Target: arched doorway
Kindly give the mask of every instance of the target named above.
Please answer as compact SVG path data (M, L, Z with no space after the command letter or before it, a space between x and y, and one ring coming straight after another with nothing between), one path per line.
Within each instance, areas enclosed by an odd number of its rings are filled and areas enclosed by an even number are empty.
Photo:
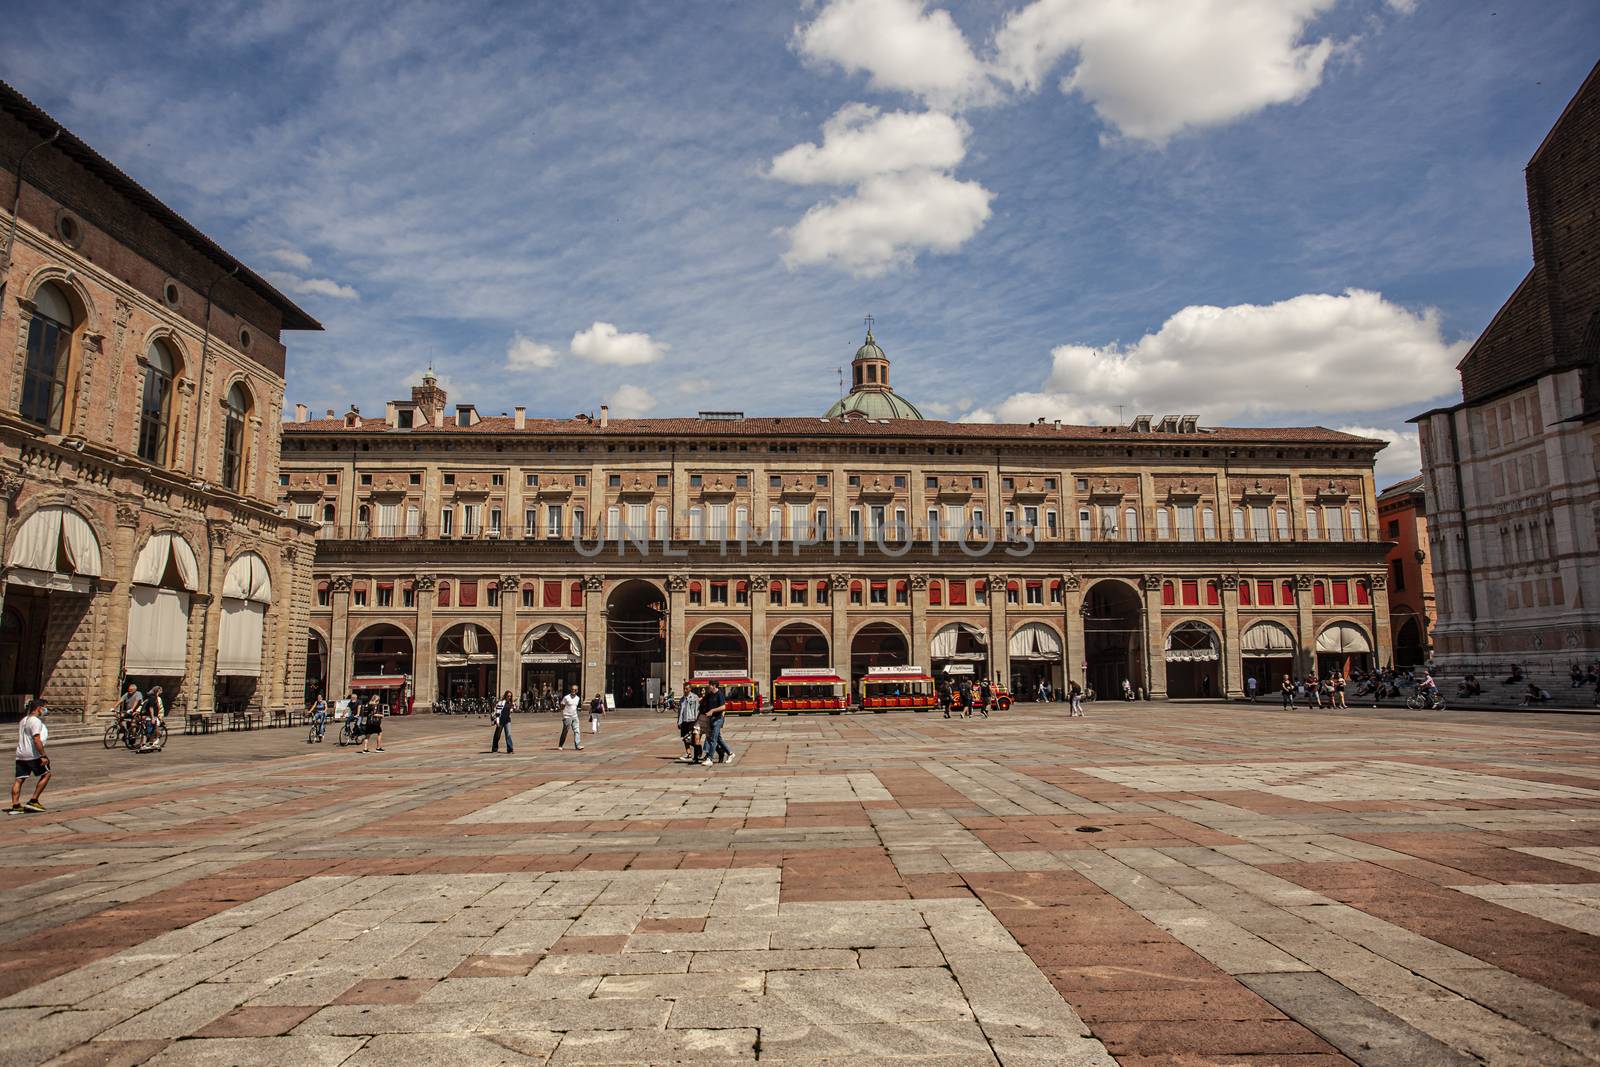
M1257 693L1264 694L1278 692L1283 676L1295 674L1296 643L1292 632L1285 626L1269 619L1253 623L1241 636L1241 653L1246 692L1249 691L1249 679L1253 677L1257 680Z
M215 701L219 709L248 706L258 701L258 682L262 672L266 617L272 603L273 591L268 568L262 557L253 552L244 552L230 565L224 580L216 667Z
M1398 667L1409 667L1424 663L1427 658L1426 646L1420 623L1415 615L1407 615L1402 622L1395 626L1395 643L1394 664Z
M909 651L906 636L891 624L878 622L869 624L861 628L853 638L851 646L851 679L852 693L858 696L860 679L866 675L871 667L896 666L909 666Z
M1316 661L1318 674L1325 675L1332 672L1341 673L1348 677L1352 670L1367 670L1371 664L1372 645L1365 631L1354 623L1341 621L1330 624L1318 636L1316 644Z
M438 641L435 662L438 673L438 693L441 698L453 700L497 696L498 647L493 635L485 628L473 623L462 623L451 627L442 633Z
M565 693L574 685L582 685L581 645L576 635L564 626L548 623L534 627L524 638L520 651L522 693L534 696Z
M1124 679L1136 690L1147 687L1143 600L1132 587L1121 581L1107 580L1092 585L1084 599L1085 656L1087 685L1102 699L1120 699Z
M619 584L608 596L606 610L606 689L613 694L619 707L640 706L660 692L666 677L666 657L667 604L664 593L650 582L634 579Z
M1063 650L1059 634L1047 624L1032 621L1018 628L1012 635L1008 644L1008 652L1011 689L1014 700L1037 700L1041 683L1048 682L1053 690L1059 691L1062 685Z
M748 647L743 635L737 628L725 623L711 623L702 627L691 636L689 644L689 676L711 671L749 671Z
M102 574L99 543L87 520L69 507L48 504L35 510L12 534L5 579L5 627L17 636L18 651L7 662L7 688L0 696L0 713L9 720L19 719L26 697L64 695L74 687L57 683L56 667L63 664L69 647L78 643L79 629L89 621L96 578Z
M307 705L320 693L332 696L327 692L328 682L328 645L318 630L310 629L308 633L306 648L305 677L305 696Z
M349 692L362 699L375 694L390 708L409 707L414 667L413 641L403 630L391 624L376 624L361 631L352 641Z
M770 637L770 677L776 679L789 670L827 668L832 665L828 639L821 630L807 623L791 623L781 628Z
M161 684L169 695L178 692L179 682L186 673L191 597L200 590L198 562L192 547L176 532L156 532L150 536L137 556L132 576L125 657L125 675L147 693L153 684ZM228 687L218 682L213 695L224 702L219 707L229 707ZM243 687L246 693L253 692L252 682Z
M1214 629L1202 621L1186 621L1176 625L1167 633L1164 655L1169 695L1176 697L1211 697L1222 695L1218 670L1220 659L1220 642Z
M932 637L929 644L931 673L937 678L976 680L988 676L989 670L988 634L981 627L965 622L952 622L940 628Z

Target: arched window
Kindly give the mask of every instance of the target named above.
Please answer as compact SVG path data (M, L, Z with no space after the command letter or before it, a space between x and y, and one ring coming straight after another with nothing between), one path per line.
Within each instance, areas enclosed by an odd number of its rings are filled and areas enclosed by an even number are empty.
M1175 583L1171 581L1164 581L1162 585L1162 602L1164 606L1176 606L1176 592Z
M654 517L655 535L657 539L664 540L670 538L671 534L668 519L668 508L662 505L656 507Z
M28 322L27 349L21 409L22 418L59 432L68 424L65 417L71 385L71 363L72 333L76 323L71 304L63 290L52 282L39 287L34 297L34 309Z
M437 604L438 607L450 607L452 603L451 586L448 581L442 581L438 583Z
M1315 540L1319 538L1319 517L1316 507L1308 507L1306 511L1306 534L1308 540Z
M1362 510L1359 506L1350 508L1349 528L1352 540L1363 540L1365 536L1364 531L1364 522Z
M830 587L828 580L818 580L815 585L815 602L820 605L825 605L829 603Z
M1204 540L1214 540L1217 536L1217 532L1215 511L1209 507L1202 509L1202 526Z
M851 581L849 591L849 602L853 605L862 605L864 592L862 582L858 581Z
M246 422L251 410L251 398L242 383L235 383L227 393L225 403L222 479L225 486L235 491L243 491L248 458Z
M1251 581L1247 579L1242 579L1238 585L1239 604L1242 606L1253 606L1253 590ZM1270 582L1266 587L1270 590Z
M1313 584L1313 602L1314 606L1326 606L1328 600L1326 584L1319 580Z
M1246 531L1246 521L1244 509L1240 507L1236 507L1231 510L1231 523L1230 538L1235 539L1241 539L1245 537Z
M1138 512L1136 508L1129 507L1124 510L1123 537L1130 540L1138 540L1139 532Z
M171 349L165 341L157 340L151 343L146 352L146 373L141 408L138 447L138 456L148 462L159 465L167 462L168 439L172 386L176 373L176 360Z
M1205 585L1206 589L1206 602L1208 606L1216 606L1220 604L1220 589L1218 583L1214 580L1208 580Z
M1277 539L1286 541L1291 539L1290 521L1288 509L1280 506L1276 511Z
M928 588L928 601L931 606L938 606L942 605L942 596L943 590L942 583L937 580L929 581Z
M1156 509L1157 531L1158 539L1168 539L1170 536L1170 517L1169 512L1165 507Z
M1363 579L1355 582L1355 592L1356 604L1365 606L1370 604L1370 587L1369 582Z
M1290 580L1283 580L1281 583L1281 598L1283 603L1287 605L1292 605L1295 601L1295 588L1294 583Z

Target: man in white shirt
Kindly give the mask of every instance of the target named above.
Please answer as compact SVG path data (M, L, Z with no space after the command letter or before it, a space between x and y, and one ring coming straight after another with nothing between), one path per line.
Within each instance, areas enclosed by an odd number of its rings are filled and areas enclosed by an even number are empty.
M561 701L562 731L557 746L558 750L564 748L569 732L573 739L575 750L582 751L579 715L581 700L577 685L573 685L568 693L563 696Z
M40 798L50 778L50 764L44 747L48 732L42 717L49 711L43 700L31 700L19 725L16 753L15 776L11 792L12 802L7 814L45 811ZM31 798L25 805L20 803L22 785L28 777L37 777L38 781Z

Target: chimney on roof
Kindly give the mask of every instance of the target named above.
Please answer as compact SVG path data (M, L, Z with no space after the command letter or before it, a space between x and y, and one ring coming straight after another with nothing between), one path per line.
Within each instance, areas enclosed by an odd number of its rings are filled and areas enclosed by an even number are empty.
M331 419L336 417L336 413L334 409L326 409L325 418Z
M526 427L526 406L519 405L514 408L514 426L516 430L524 430Z
M432 424L435 429L442 429L444 426L445 412L442 406L433 410L432 415Z
M306 404L302 403L295 403L294 410L295 415L294 420L297 423L304 423L308 421L308 408Z
M608 405L602 404L599 410L599 427L604 428L608 427L609 417L609 409Z
M385 421L387 426L393 428L398 425L397 412L395 402L391 401L386 402L385 415Z

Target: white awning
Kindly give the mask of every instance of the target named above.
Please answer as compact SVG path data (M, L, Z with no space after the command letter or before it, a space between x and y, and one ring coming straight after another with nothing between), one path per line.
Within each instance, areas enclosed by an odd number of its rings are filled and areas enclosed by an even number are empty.
M936 660L957 658L957 648L960 635L964 633L972 635L975 642L981 647L987 647L987 637L985 631L968 623L956 622L943 627L934 635L930 644L930 657ZM970 653L966 653L967 658L984 658Z
M193 550L181 536L170 532L152 534L137 558L132 581L138 585L155 586L160 584L168 570L169 560L174 564L181 587L191 592L198 590L198 568Z
M222 601L222 610L217 667L217 675L259 677L261 670L265 612L266 604L225 595Z
M1061 642L1056 632L1044 624L1035 622L1020 627L1011 637L1009 643L1009 654L1012 659L1029 659L1059 661L1061 657Z
M102 574L100 548L92 529L83 517L71 509L61 506L46 506L35 511L17 531L8 560L8 566L49 573L68 573L83 577L97 577ZM63 559L65 563L64 570L57 565Z
M1254 624L1246 630L1242 637L1241 648L1243 655L1249 657L1281 657L1292 656L1297 648L1292 633L1281 624L1269 621L1262 621Z
M1215 631L1205 624L1191 621L1179 624L1170 631L1166 639L1164 659L1169 662L1213 662L1221 658Z
M1340 621L1329 626L1318 636L1316 647L1317 653L1340 654L1367 654L1371 652L1371 646L1364 632L1356 625Z
M566 628L552 623L548 623L536 627L525 636L521 649L521 661L525 663L542 663L575 662L580 656L579 644L575 636ZM551 646L565 644L565 653L558 647L539 648L540 644L548 641ZM552 638L560 638L553 642Z
M138 585L132 589L127 631L126 674L174 677L185 674L189 600L187 592Z
M239 557L229 569L225 578L222 596L267 605L273 600L269 573L264 560L254 552L247 552Z

